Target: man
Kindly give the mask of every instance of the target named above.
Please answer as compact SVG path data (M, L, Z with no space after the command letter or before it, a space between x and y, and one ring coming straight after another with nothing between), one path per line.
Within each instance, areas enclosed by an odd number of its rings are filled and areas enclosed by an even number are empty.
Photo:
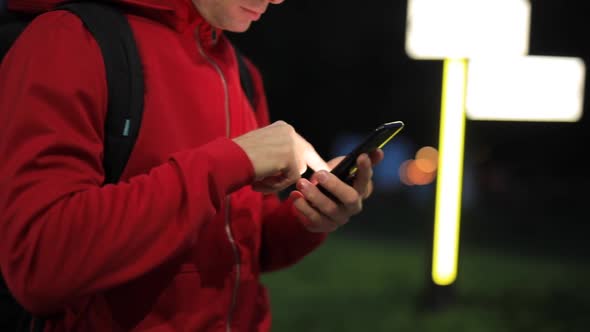
M325 163L293 127L281 121L270 124L260 73L249 63L258 97L254 111L240 87L238 68L232 46L221 31L244 32L272 3L277 4L282 0L122 0L136 39L145 75L144 115L139 136L120 183L103 186L102 151L104 117L108 100L104 69L98 45L76 16L64 11L52 11L39 16L20 37L0 67L0 261L3 275L14 296L31 312L48 317L45 331L266 331L270 329L269 300L259 278L261 273L291 266L319 246L329 234L362 209L362 202L371 192L372 166L384 158L381 151L358 158L359 171L353 187L343 183L325 170L339 159ZM12 10L38 12L50 9L62 2L55 0L12 0L7 3ZM286 201L280 201L276 193L295 183L297 188ZM318 191L315 183L319 182L343 203L334 202ZM310 182L300 176L308 166L316 170Z

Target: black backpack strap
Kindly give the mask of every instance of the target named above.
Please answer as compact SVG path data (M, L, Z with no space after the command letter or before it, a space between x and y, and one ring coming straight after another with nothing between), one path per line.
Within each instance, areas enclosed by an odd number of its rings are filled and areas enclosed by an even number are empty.
M82 1L64 4L57 8L69 11L78 16L94 37L100 47L104 63L108 90L108 106L105 124L105 137L103 162L105 173L105 183L116 183L124 170L138 134L143 111L144 87L143 71L132 31L125 16L120 11L107 1L87 2ZM40 331L44 329L45 321L43 317L34 317L23 308L13 299L0 274L0 307L15 309L8 312L1 313L10 315L10 320L16 324L15 328L19 331ZM0 50L1 60L14 41L34 17L15 13L2 13L1 17L3 25L0 31L0 37L3 42Z
M105 183L114 183L118 181L125 167L138 135L143 112L144 86L143 70L132 31L125 16L113 5L106 2L81 2L66 3L55 9L68 10L79 17L86 27L92 34L100 47L104 63L108 90L108 106L105 124L105 137L103 162L105 173ZM44 328L46 320L42 317L33 317L15 302L19 309L14 315L18 321L18 330L41 332ZM16 37L28 22L27 18L14 20L14 31L7 32ZM0 278L0 290L8 292L2 277ZM13 298L6 297L7 301Z
M108 107L105 124L105 135L103 165L105 172L105 183L117 183L126 165L138 135L142 119L144 98L144 80L142 67L132 30L126 18L120 10L106 1L96 2L75 2L62 5L57 9L65 9L77 15L95 38L102 52L105 68L108 91Z
M242 54L240 50L234 45L234 49L236 56L239 69L240 82L245 93L253 109L256 110L256 97L255 90L251 74L246 64Z

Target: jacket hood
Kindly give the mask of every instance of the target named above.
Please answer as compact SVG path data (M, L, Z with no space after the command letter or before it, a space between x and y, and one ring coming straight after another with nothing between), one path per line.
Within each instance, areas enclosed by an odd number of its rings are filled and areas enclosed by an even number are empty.
M128 8L131 13L147 17L167 25L177 30L181 31L192 25L197 24L203 20L199 14L191 0L119 0L114 1ZM39 13L50 10L63 3L68 2L63 0L8 0L8 8L15 11L31 13Z

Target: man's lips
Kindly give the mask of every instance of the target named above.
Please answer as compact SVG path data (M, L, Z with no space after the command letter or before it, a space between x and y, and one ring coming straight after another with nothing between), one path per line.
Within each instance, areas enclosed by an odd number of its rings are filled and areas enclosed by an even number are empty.
M243 7L241 7L244 11L245 12L249 15L250 15L253 20L258 20L263 13L263 11L258 11Z

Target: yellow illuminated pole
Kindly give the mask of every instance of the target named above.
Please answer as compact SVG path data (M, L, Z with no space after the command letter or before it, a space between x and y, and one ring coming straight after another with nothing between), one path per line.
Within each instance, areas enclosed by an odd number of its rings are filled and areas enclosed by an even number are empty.
M475 109L470 106L470 114L466 114L466 98L468 63L472 66L469 71L475 73L475 59L494 59L493 68L497 67L495 59L527 55L530 26L531 0L408 0L406 38L406 51L411 58L421 60L444 60L439 145L439 160L437 176L432 258L431 262L431 278L435 286L451 286L457 277L461 210L464 142L466 116L472 117ZM435 300L440 300L440 296L453 287L435 287ZM469 99L471 104L478 95L472 94ZM498 24L497 17L504 17L502 24ZM517 89L530 88L525 83ZM510 91L508 98L514 98L514 91ZM469 90L470 94L474 91L471 84ZM493 116L497 110L492 107ZM504 76L513 77L513 73ZM505 102L503 98L495 98Z
M436 285L445 286L452 284L455 280L457 275L460 223L462 183L465 124L465 108L466 84L468 59L445 59L444 61L439 142L439 165L437 177L434 234L432 269L432 278Z

